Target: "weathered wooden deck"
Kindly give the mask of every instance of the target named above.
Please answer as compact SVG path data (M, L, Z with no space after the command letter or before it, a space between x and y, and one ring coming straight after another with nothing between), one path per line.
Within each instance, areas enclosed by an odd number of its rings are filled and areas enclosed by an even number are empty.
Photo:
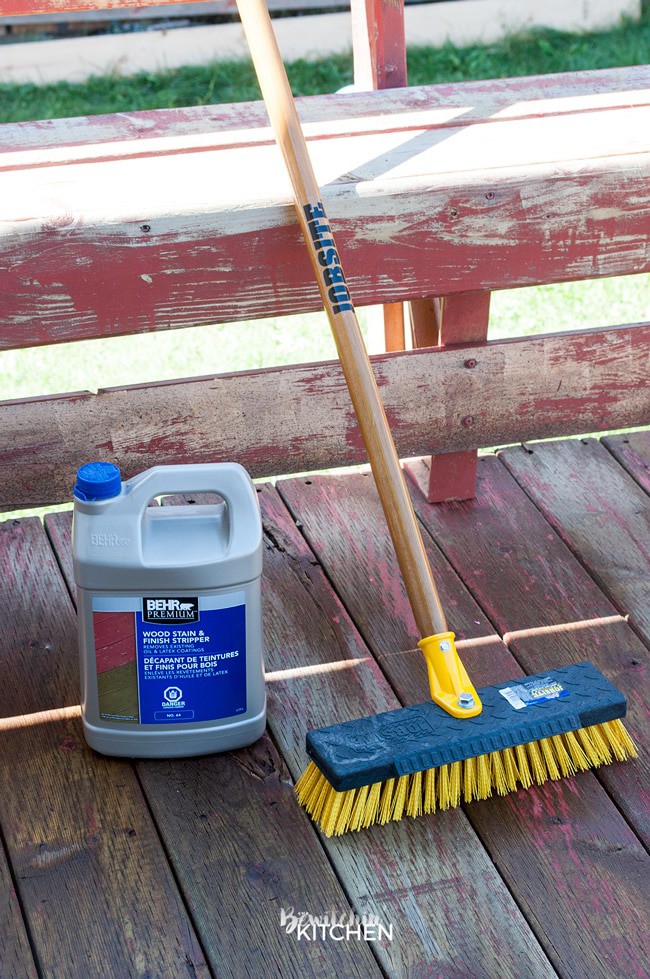
M70 557L70 514L8 521L0 526L2 701L0 903L0 973L3 978L46 977L415 976L422 977L635 977L648 975L647 752L647 717L642 677L650 643L650 432L593 440L538 443L481 458L476 500L432 506L415 497L442 596L474 680L481 685L587 658L607 673L629 698L628 728L642 748L639 760L451 811L329 840L322 838L294 801L292 783L304 766L305 728L426 699L426 682L411 618L391 553L371 475L362 473L293 478L259 488L265 526L265 620L269 707L269 731L255 746L236 753L176 761L127 762L99 757L84 745L79 718L74 599ZM393 940L300 939L282 925L282 912L374 914Z

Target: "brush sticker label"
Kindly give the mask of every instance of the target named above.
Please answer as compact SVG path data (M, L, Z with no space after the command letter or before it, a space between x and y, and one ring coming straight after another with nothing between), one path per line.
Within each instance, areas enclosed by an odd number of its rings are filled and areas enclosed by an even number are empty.
M209 721L246 713L246 622L244 592L236 592L223 596L193 597L177 596L94 598L93 607L99 710L101 719L146 724L166 724Z
M501 695L517 710L536 705L548 701L568 696L569 692L556 680L550 677L543 677L509 687L500 690Z

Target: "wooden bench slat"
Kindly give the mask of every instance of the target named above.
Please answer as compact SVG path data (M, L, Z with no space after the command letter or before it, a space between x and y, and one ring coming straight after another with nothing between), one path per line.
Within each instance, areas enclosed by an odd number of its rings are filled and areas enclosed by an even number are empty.
M158 836L129 762L110 761L85 749L77 707L79 696L75 620L69 597L39 520L4 522L0 527L0 554L2 606L11 610L0 639L3 680L3 751L0 757L0 822L34 948L46 976L128 975L136 958L146 963L151 974L176 975L180 963L206 979L210 973L169 867L158 859Z
M639 745L648 739L648 721L641 680L648 650L499 460L488 457L479 458L477 499L465 503L437 508L414 497L415 510L528 674L587 659L604 672L628 699L627 725ZM603 766L596 774L643 840L650 840L650 831L645 786L650 775L650 762L643 752L635 762Z
M69 500L75 468L91 459L107 455L124 469L125 478L157 463L238 460L255 476L321 469L367 461L338 362L328 362L188 380L13 402L0 403L0 493L5 509ZM400 456L407 457L430 451L452 451L573 433L576 427L589 431L650 422L646 385L650 367L650 325L643 325L493 342L484 345L419 351L373 358L377 378Z
M635 930L638 907L643 904L643 848L593 774L512 795L465 807L465 813L495 861L560 975L633 976L641 960L630 962L623 938ZM278 482L279 488L350 613L378 657L403 703L417 703L427 699L428 689L420 651L411 649L416 635L387 531L382 529L382 513L372 476L317 476ZM451 628L463 637L460 652L476 684L483 685L521 676L521 668L502 644L435 545L428 544ZM604 924L601 898L593 892L594 878L617 897ZM625 856L617 861L603 861L601 848ZM438 507L439 521L444 524L447 507Z
M604 437L601 441L609 450L619 462L636 480L643 489L650 494L650 430L636 432L631 432L625 435L609 436Z
M304 813L296 804L288 771L269 736L265 734L255 745L239 751L171 762L167 760L136 763L137 771L185 898L191 908L205 952L218 975L267 976L270 960L279 975L301 979L304 975L379 976L379 970L366 942L311 942L289 937L280 925L280 908L323 914L334 907L347 916L352 909ZM49 514L46 525L68 585L74 587L71 553L71 513Z
M646 71L630 69L608 81L595 72L592 91L583 78L572 89L570 81L489 83L467 89L399 90L397 95L329 96L305 100L307 134L356 305L649 270L647 231L650 206L650 129ZM87 123L93 150L78 147L83 125L20 124L5 131L0 193L6 204L0 229L0 290L3 294L3 342L7 348L319 309L319 299L295 221L288 182L257 105L241 109L240 129L233 108L134 114L119 123L106 117ZM633 93L619 90L625 77ZM207 134L197 127L207 117ZM21 152L21 138L32 146Z
M590 574L650 647L650 499L597 440L584 438L576 444L564 442L541 443L530 449L518 448L506 449L499 455L509 470L571 550L586 567Z
M4 0L3 9L8 14L16 15L36 13L65 12L71 9L78 10L95 10L98 6L98 0L35 0ZM136 5L134 0L101 0L103 6L107 9L117 9ZM149 7L176 3L178 0L137 0L137 5L141 7Z
M376 914L384 924L392 923L399 940L377 944L375 951L388 975L417 975L432 969L445 975L550 977L555 974L461 812L455 809L432 818L408 819L377 829L325 840L328 853L359 914ZM400 705L347 615L274 488L266 485L260 495L266 540L264 584L266 648L270 726L295 778L305 765L304 736L307 728L370 714Z
M124 220L98 225L67 210L43 227L40 217L25 223L3 251L0 285L4 298L3 348L23 346L315 311L321 308L288 202L256 209L252 228L245 224L244 214L227 216L199 209L180 221L132 202L133 208ZM635 204L650 185L650 153L647 168L639 167L639 179L614 167L605 175L586 167L580 177L558 171L537 183L535 200L529 198L530 178L508 180L499 172L459 192L453 180L434 188L423 183L410 197L397 190L392 198L359 196L349 189L324 194L356 304L389 303L423 296L647 272L650 267L647 250L648 203ZM500 208L488 214L486 201L495 198ZM481 238L471 239L478 224L484 229ZM589 212L601 217L597 222L583 220ZM392 204L398 213L381 214ZM179 178L170 178L164 185L173 187ZM616 227L626 228L622 239Z
M0 17L0 25L77 24L150 20L168 20L172 18L197 18L234 15L237 11L236 0L195 0L191 2L180 2L169 0L137 0L137 6L131 6L135 0L118 0L106 7L106 0L73 0L72 5L69 0L54 0L54 4L47 0L4 0L2 9L12 9L12 15ZM269 10L285 12L292 10L309 13L310 0L268 0ZM328 8L346 6L337 0L317 0L312 5L320 10ZM32 13L36 8L41 12ZM96 9L100 3L102 8Z
M419 131L424 128L442 131L464 125L533 118L546 114L560 116L623 107L641 107L650 105L650 66L638 66L506 79L493 79L375 91L300 97L295 100L308 140L367 133ZM173 151L182 153L194 149L217 149L239 144L272 143L273 139L263 102L259 101L147 110L0 124L0 169L98 159L120 159Z

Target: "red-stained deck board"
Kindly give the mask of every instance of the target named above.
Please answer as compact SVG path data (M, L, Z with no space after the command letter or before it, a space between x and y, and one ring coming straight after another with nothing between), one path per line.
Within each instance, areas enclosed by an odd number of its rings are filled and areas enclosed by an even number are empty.
M210 967L218 974L260 976L281 975L299 979L308 974L348 975L363 978L380 974L367 943L305 942L289 940L280 926L280 909L319 910L337 908L342 915L352 910L315 835L309 820L295 802L292 784L285 763L267 734L253 746L236 752L172 761L145 761L136 763L137 774L175 874L190 909ZM48 531L68 586L74 588L71 554L71 514L67 512L48 516ZM161 848L160 859L166 861Z
M632 930L632 943L643 948L643 932L636 922L637 907L643 907L645 855L639 841L592 773L510 796L464 807L467 816L498 866L558 972L566 977L632 975L642 966L643 952L630 961L624 948ZM427 698L427 686L421 654L412 648L417 638L371 474L333 475L279 481L279 489L346 606L404 703L417 703ZM427 548L451 627L461 638L459 650L477 686L518 677L523 672L456 575L429 538ZM602 890L594 894L593 880L602 881ZM435 507L444 522L446 507Z
M132 612L119 613L111 612L94 612L93 617L93 627L95 642L97 670L98 674L121 667L130 662L134 662L136 654L135 633L135 618Z
M512 979L555 975L492 867L461 812L443 814L438 822L406 821L377 835L369 832L326 842L328 856L357 914L376 914L385 925L393 924L395 939L375 951L388 975L424 974L432 961L443 976L476 975L490 979L496 969ZM275 491L267 485L260 495L265 527L264 611L270 730L295 779L305 764L304 741L306 728L336 719L373 713L399 705ZM348 905L320 893L319 870L303 866L300 884L273 854L277 844L265 844L266 856L244 856L259 853L258 834L273 841L277 817L284 827L290 854L321 847L317 840L303 840L299 810L285 799L278 816L268 813L269 826L253 828L237 811L237 806L263 807L263 801L245 800L233 774L217 779L217 759L171 764L147 763L137 766L149 800L185 891L198 897L196 914L204 947L211 952L216 919L202 904L215 905L212 878L200 869L216 861L217 844L207 848L205 816L213 833L220 824L226 829L237 819L237 834L223 845L236 850L256 888L267 878L266 896L250 912L255 921L246 927L276 929L280 906L318 913L319 909L345 911ZM282 788L289 794L285 774L269 772L268 749L237 764L257 776L268 805L278 805L268 776L284 778ZM70 576L69 545L70 514L48 517L48 528L58 550L66 578ZM219 789L233 782L234 799L219 816ZM445 831L448 847L431 862L436 832ZM356 964L330 964L330 975L349 975ZM494 916L487 923L481 910L489 900ZM223 882L219 906L230 897L228 881ZM239 902L247 907L252 898L244 889ZM523 956L529 964L519 972L519 958ZM241 927L234 921L230 931L238 936ZM282 974L292 974L290 957ZM452 889L446 885L450 879L458 882ZM221 945L230 940L222 933Z
M650 429L642 431L632 432L624 435L606 436L601 440L618 461L646 492L650 493Z
M476 977L631 979L643 973L646 863L635 829L640 825L638 774L645 762L608 766L610 779L590 773L506 797L325 841L294 802L291 782L305 765L305 729L425 699L426 681L408 606L395 570L371 476L356 474L286 480L279 484L294 514L271 485L259 490L265 529L264 610L270 734L243 752L196 759L136 763L143 805L159 836L153 836L124 794L131 765L93 755L84 745L77 716L47 715L46 722L2 733L11 761L1 796L2 831L41 975L73 975L86 941L83 916L51 941L53 912L69 889L60 885L76 872L93 891L93 932L103 959L126 976L144 939L141 923L146 907L134 912L132 852L142 874L141 846L156 867L143 886L150 908L160 894L160 878L176 880L209 969L223 975L356 975ZM0 643L0 653L12 666L4 674L10 713L76 703L76 647L64 579L72 595L69 512L46 518L56 562L41 528L33 521L9 521L0 533L3 579L12 630ZM480 462L479 501L434 508L489 578L502 574L507 555L520 548L530 596L534 614L518 623L530 624L544 607L546 591L530 580L539 530L533 513L560 547L551 550L556 570L558 615L583 611L606 618L607 600L572 556L500 462L489 460L504 479L499 496ZM465 571L471 593L425 534L451 624L461 636L461 652L479 685L521 673L511 653L536 661L533 639L508 636L509 652L492 624L500 615L475 585L482 578ZM377 943L298 943L280 929L280 909L292 907L316 914L332 911L374 914L394 929L393 941ZM611 624L583 631L615 677L628 669L619 639L632 630L615 615ZM506 538L490 566L485 535L523 522L522 548ZM506 577L501 593L505 618L516 619L517 582ZM482 518L465 539L455 522L457 513L470 506ZM119 928L125 919L134 921L139 946L124 944ZM118 873L119 913L107 914L114 874ZM168 891L162 918L167 944L173 942ZM47 923L32 917L44 896L50 902ZM119 788L121 817L112 821L107 810ZM81 810L85 834L78 840L76 809ZM110 853L119 868L101 875ZM117 951L108 940L111 927L117 928ZM496 496L502 500L502 511L490 512ZM30 861L29 847L45 843ZM516 513L523 500L532 511Z
M542 949L528 931L502 881L493 875L493 867L460 809L428 818L403 820L380 829L328 840L327 851L359 913L377 914L381 920L393 922L399 940L381 946L380 962L389 975L478 976L545 976L553 974ZM307 545L276 491L267 485L260 496L266 539L264 588L270 726L291 769L305 765L304 738L306 729L394 708L400 704L331 587L312 550ZM371 525L365 544L372 549L378 541Z
M307 137L333 138L334 134L350 133L363 127L356 125L355 118L364 119L363 129L370 132L419 130L423 125L453 130L461 118L463 123L498 123L505 119L534 118L550 111L559 115L598 111L611 105L644 106L649 104L650 69L646 64L623 68L550 74L509 79L491 79L378 91L369 91L296 98L296 102ZM116 159L173 152L186 153L201 147L218 148L231 145L243 131L245 142L274 143L264 103L257 101L94 115L3 124L0 128L0 169L37 166L107 157Z
M15 976L21 979L37 979L38 974L30 947L28 935L12 880L4 849L0 849L0 893L3 897L0 901L0 958L1 968L7 976Z
M576 442L559 441L537 444L531 450L521 446L504 450L499 456L525 491L623 615L629 616L630 623L650 649L650 498L596 439L583 439Z
M518 661L529 675L570 663L588 660L604 672L628 699L627 727L641 745L647 742L649 726L643 679L648 657L647 648L500 461L493 457L480 457L478 469L479 490L476 500L436 507L414 497L414 503L419 516ZM603 766L596 774L641 837L650 839L647 752L632 763Z
M39 972L43 976L129 975L135 960L143 961L152 974L177 975L180 962L188 975L207 978L209 969L169 867L157 854L158 836L129 762L105 760L84 747L78 712L79 690L75 619L69 597L41 524L36 519L4 522L0 527L0 583L2 606L9 610L0 638L3 685L2 710L4 716L0 762L0 825Z

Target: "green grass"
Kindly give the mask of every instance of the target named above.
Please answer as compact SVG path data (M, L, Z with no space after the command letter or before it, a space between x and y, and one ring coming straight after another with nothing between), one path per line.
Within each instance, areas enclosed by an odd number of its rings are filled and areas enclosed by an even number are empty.
M492 45L457 48L449 44L439 49L413 47L408 54L409 83L415 85L464 80L527 75L643 64L650 62L650 10L646 9L640 22L624 22L618 28L605 32L578 34L539 30L506 39ZM259 99L260 95L251 64L242 61L179 69L159 74L143 73L131 78L96 78L82 84L0 86L0 122L7 122L148 109L231 102ZM286 66L295 96L333 92L352 81L352 64L349 56L339 56L316 62L296 61Z

